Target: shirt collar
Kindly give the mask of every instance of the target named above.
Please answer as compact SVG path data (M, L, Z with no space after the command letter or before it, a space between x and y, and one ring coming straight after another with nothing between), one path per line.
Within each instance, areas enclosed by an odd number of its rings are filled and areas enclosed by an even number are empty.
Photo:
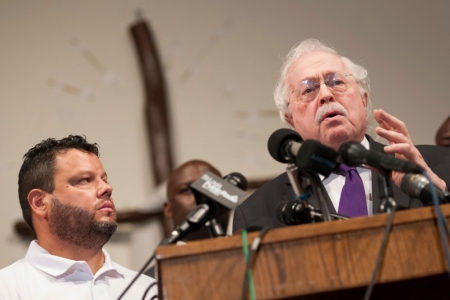
M77 261L57 256L51 254L46 250L38 244L36 240L33 240L31 243L29 248L25 257L33 266L42 271L46 273L55 277L63 274L69 270L73 266L77 264L82 264L87 265L86 261ZM125 275L118 271L106 250L102 249L105 258L105 262L99 270L94 276L97 277L107 272L111 271L122 276Z
M330 179L328 180L330 181L334 178L340 175L333 173L332 173L327 177L326 177L320 174L319 175L321 181L325 182L326 179ZM363 141L362 139L361 143L366 149L370 150L370 145L368 140L366 136L364 136ZM360 171L365 170L369 170L361 167L357 167L357 170Z
M366 136L364 136L363 141L362 139L361 143L367 150L370 150L370 145L368 140Z

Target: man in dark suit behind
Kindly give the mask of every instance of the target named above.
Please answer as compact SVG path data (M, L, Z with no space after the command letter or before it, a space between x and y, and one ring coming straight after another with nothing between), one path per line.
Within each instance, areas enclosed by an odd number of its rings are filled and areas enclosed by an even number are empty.
M443 147L450 147L450 115L437 130L435 138L436 145Z
M404 123L383 110L377 109L372 112L369 95L369 82L366 69L341 56L333 49L314 39L307 39L291 50L281 70L281 75L275 90L275 101L283 121L298 132L304 140L313 139L336 150L344 143L350 141L360 142L365 148L384 152L420 165L424 168L435 185L445 191L450 183L450 175L446 170L450 170L450 153L447 149L431 146L414 146ZM251 226L269 226L278 227L285 225L276 219L276 208L279 202L294 199L294 193L285 172L259 189L235 210L233 227L233 231ZM366 197L367 215L379 212L379 199L377 181L373 171L362 166L356 169L363 184ZM328 205L332 213L340 212L341 192L345 182L345 176L333 174L322 180L331 201ZM399 172L391 172L391 178L394 184L395 200L399 206L416 207L423 205L419 200L411 199L398 188L404 175ZM376 142L368 135L374 118L378 124L374 132L389 142L388 147ZM317 199L313 196L309 202L318 207Z

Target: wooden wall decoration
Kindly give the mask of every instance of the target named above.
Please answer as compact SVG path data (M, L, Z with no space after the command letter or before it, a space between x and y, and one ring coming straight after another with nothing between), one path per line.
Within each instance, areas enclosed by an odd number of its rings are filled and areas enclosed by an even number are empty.
M158 185L168 178L173 168L173 161L171 151L171 141L169 125L168 106L167 96L164 79L158 54L151 32L146 22L142 18L130 27L130 31L134 40L140 61L141 71L145 89L146 105L145 111L151 154L151 159L155 184Z

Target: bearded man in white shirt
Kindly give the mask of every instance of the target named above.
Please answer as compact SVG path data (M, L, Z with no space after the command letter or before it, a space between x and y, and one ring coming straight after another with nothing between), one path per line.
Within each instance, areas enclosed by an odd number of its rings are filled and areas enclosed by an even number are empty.
M23 163L19 173L19 198L24 219L36 232L37 240L32 241L25 257L0 271L0 299L117 299L137 273L113 262L107 252L101 248L117 229L116 214L112 193L112 188L107 179L107 175L100 161L97 144L89 144L84 137L71 135L60 140L50 138L39 143L25 154ZM142 274L122 299L141 299L147 289L153 284L145 299L150 299L157 294L153 279Z

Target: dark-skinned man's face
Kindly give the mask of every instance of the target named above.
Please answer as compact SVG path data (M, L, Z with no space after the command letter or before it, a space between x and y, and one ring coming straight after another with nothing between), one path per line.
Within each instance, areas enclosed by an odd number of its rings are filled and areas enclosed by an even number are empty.
M175 227L185 220L188 213L197 205L194 195L189 185L200 177L206 172L209 171L219 176L222 176L217 170L205 162L197 161L191 161L180 166L170 175L167 187L167 202L165 203L164 210L165 216L172 219ZM204 228L195 233L191 233L188 239L197 239L210 237L206 228ZM226 214L218 220L225 231L229 214Z

